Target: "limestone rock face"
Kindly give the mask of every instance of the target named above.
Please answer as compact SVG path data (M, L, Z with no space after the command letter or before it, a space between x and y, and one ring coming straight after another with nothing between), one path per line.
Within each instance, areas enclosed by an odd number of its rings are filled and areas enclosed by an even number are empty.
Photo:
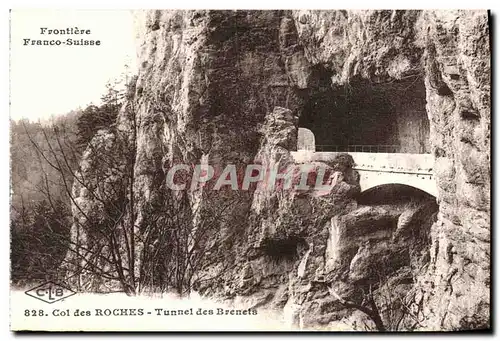
M122 219L116 221L115 227L120 230L130 217L125 210L128 200L126 188L132 185L131 178L123 175L133 171L133 155L131 142L135 142L129 125L128 116L129 105L125 105L122 109L121 122L106 129L99 130L90 142L80 161L80 166L76 174L72 190L73 203L72 207L73 223L70 232L71 243L62 267L63 272L70 277L71 284L75 289L93 291L111 290L119 284L116 279L94 276L95 270L89 267L87 259L95 259L94 265L101 272L113 271L114 267L108 260L112 256L107 240L111 234L110 229L112 218L118 211L122 213ZM117 243L121 244L125 242L122 238L117 237Z
M438 184L439 220L432 229L432 263L423 278L425 297L430 308L427 313L429 328L459 329L483 327L489 324L490 252L490 82L490 52L488 18L486 11L337 11L333 12L315 11L295 11L294 16L300 41L304 46L305 56L312 65L318 63L333 71L332 84L338 82L342 84L357 76L379 82L389 79L401 79L415 72L424 74L432 151L436 158L434 170Z
M484 327L489 323L490 281L490 146L490 54L488 20L485 12L439 11L424 13L427 46L425 59L427 106L431 129L430 137L436 159L435 170L439 193L438 201L440 208L439 220L432 230L431 266L424 278L426 296L429 300L428 305L433 308L432 326L441 326L447 329L456 329Z
M322 64L328 69L333 71L332 84L344 84L352 78L357 76L379 82L391 79L401 79L416 72L419 68L420 58L423 51L422 42L419 37L422 11L363 11L341 10L337 11L301 10L293 12L300 43L304 46L306 59L313 64Z
M238 200L220 223L220 232L212 240L218 247L203 270L213 278L197 287L201 293L245 305L278 309L292 324L306 328L359 329L364 324L373 327L363 314L343 306L330 291L359 302L364 292L375 288L374 277L384 283L373 295L382 302L389 288L400 297L412 297L408 307L380 306L385 325L406 329L450 330L488 327L490 296L490 58L488 14L482 11L147 11L141 15L139 45L140 66L135 95L119 116L117 124L133 145L133 161L123 160L123 166L133 168L133 207L126 217L133 217L139 231L150 225L147 210L171 194L164 184L167 171L177 163L245 166L251 164L288 166L295 164L290 153L297 147L297 129L314 96L345 87L355 80L360 84L391 84L417 78L425 81L426 109L430 124L430 147L435 159L434 172L438 187L437 208L427 202L412 206L394 204L365 206L358 204L359 178L346 157L331 164L317 164L331 171L332 191L318 195L312 191L268 192L252 187L246 192L226 191L218 197L199 189L188 195L193 213L202 207L208 210L230 200ZM412 308L418 316L418 323L389 313ZM78 199L93 207L92 199L80 191ZM337 117L332 112L324 124L334 124ZM193 229L203 218L199 217L193 220ZM432 214L438 209L437 222Z

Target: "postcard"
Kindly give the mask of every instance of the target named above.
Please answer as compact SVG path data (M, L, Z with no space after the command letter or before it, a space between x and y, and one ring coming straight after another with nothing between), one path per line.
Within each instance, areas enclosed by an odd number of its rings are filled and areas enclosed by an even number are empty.
M491 331L491 195L491 67L490 12L484 10L73 10L16 9L10 12L10 197L11 331L310 331L355 332Z

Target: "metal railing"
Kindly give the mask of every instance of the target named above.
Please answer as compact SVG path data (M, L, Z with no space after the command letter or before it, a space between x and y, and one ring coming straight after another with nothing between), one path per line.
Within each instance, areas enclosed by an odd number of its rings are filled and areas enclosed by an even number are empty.
M343 146L335 145L316 145L316 152L356 152L379 153L398 153L401 151L401 147L398 145L347 145Z

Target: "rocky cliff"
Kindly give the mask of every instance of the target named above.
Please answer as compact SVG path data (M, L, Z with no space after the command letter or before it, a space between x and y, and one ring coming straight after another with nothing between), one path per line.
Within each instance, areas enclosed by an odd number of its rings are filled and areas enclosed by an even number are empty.
M323 115L328 106L348 97L347 93L363 93L372 89L394 109L399 103L414 102L407 91L420 83L430 130L426 144L435 157L434 171L438 187L437 208L433 200L365 205L358 202L359 182L348 155L326 165L332 175L333 189L319 196L312 192L262 192L257 189L215 192L203 187L187 194L191 219L189 230L199 233L218 209L217 228L211 230L188 250L204 245L199 267L192 267L189 281L201 293L243 305L279 310L293 324L304 328L349 329L378 328L377 323L355 305L377 310L386 329L413 329L448 330L489 327L490 243L490 60L488 13L481 11L202 11L150 11L140 14L139 71L134 98L125 105L112 132L99 134L97 144L114 142L112 136L119 135L131 145L129 155L118 162L131 171L125 218L134 221L132 231L142 237L160 217L147 213L173 195L164 183L169 169L176 164L211 164L221 168L228 164L293 165L290 153L295 148L298 124L306 115L330 128L339 119L334 111ZM96 210L91 197L75 191L90 215ZM146 260L143 256L148 244L138 248L137 265ZM88 224L87 220L73 226L73 238ZM219 211L226 201L234 203L227 210ZM89 151L82 163L93 159ZM322 133L336 135L335 129ZM142 271L134 269L138 279Z

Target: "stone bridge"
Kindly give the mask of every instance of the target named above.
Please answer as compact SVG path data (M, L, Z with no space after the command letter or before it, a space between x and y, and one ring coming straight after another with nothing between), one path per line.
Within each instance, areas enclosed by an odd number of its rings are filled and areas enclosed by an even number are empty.
M355 162L354 169L358 171L360 175L360 182L361 190L364 191L377 186L389 184L401 184L411 186L424 191L434 196L437 196L437 188L433 173L434 158L432 154L383 153L349 152ZM339 152L317 152L309 150L301 150L291 153L296 162L300 163L318 161L332 161Z

